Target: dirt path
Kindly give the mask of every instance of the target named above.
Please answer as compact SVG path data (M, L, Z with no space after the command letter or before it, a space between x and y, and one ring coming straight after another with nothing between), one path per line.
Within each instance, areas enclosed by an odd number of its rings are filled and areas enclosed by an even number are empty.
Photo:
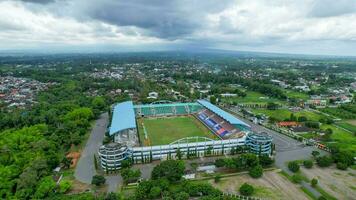
M319 186L327 192L332 195L338 199L352 199L356 200L356 170L349 169L345 171L339 170L334 167L322 168L318 167L314 167L310 169L301 168L303 173L310 179L315 178L319 179Z
M256 179L251 178L249 175L243 175L225 178L218 183L216 183L212 180L208 181L216 187L225 192L232 193L236 193L241 185L246 182L254 186L255 188L255 194L252 196L271 199L279 199L302 200L308 200L309 198L302 192L298 186L292 183L287 179L275 171L269 171L265 172L262 178Z

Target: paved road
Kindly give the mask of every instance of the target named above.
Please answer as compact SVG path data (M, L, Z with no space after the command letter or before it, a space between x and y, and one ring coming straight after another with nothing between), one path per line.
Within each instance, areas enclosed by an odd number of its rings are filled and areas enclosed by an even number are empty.
M99 148L102 144L108 123L109 118L108 113L105 113L101 115L100 116L98 120L97 119L94 126L92 130L91 131L89 138L85 147L82 153L78 163L76 167L74 175L77 180L84 183L90 184L93 176L97 173L96 172L94 165L94 154L97 154L97 152Z

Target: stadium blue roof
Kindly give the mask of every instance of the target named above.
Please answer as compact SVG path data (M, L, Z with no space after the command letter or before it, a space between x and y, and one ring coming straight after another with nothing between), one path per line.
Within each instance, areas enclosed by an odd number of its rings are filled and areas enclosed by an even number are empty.
M112 118L111 125L109 132L109 135L112 135L118 132L123 130L132 128L136 128L136 124L134 108L132 101L127 101L125 102L119 103L115 105Z
M205 100L198 100L198 102L206 108L210 110L227 121L231 124L236 125L242 125L248 127L250 127L251 126L247 124L237 118L231 114L214 105L209 102Z

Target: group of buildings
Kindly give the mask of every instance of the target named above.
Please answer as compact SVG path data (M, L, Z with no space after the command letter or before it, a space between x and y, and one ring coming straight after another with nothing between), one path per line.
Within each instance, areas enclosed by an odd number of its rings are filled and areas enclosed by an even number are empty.
M0 75L0 103L1 103L10 108L13 107L19 107L19 108L28 106L35 103L35 97L38 92L45 90L54 83L43 83L36 80L25 78L20 78L11 76L7 76L1 77Z

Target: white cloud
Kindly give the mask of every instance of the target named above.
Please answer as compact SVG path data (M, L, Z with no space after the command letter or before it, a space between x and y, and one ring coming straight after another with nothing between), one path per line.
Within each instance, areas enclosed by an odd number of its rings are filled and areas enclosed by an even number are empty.
M147 5L140 0L130 0L130 2L115 0L94 1L88 0L45 1L45 4L24 3L20 1L0 1L0 49L19 48L23 46L38 46L51 44L69 45L104 45L139 46L153 45L182 46L187 45L191 46L240 50L273 51L326 54L342 54L355 55L356 49L356 3L352 0L342 0L336 3L331 0L327 0L331 6L325 6L322 0L274 0L241 0L229 1L213 0L165 1L153 0Z

